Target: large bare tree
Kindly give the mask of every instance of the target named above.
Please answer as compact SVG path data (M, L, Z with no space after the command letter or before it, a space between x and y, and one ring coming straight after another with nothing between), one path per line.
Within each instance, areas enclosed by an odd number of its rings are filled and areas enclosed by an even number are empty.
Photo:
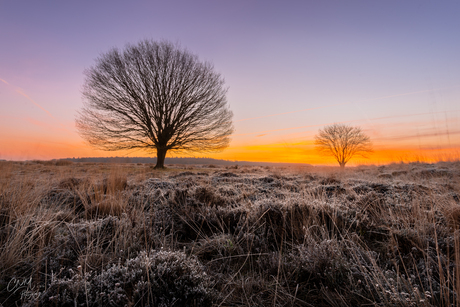
M228 146L230 136L233 131L232 120L233 115L228 106L226 99L227 90L224 86L224 80L219 73L215 72L212 64L200 61L197 56L178 46L166 41L157 42L145 39L136 45L127 45L123 51L115 48L97 58L95 65L84 72L86 76L83 91L84 108L79 114L76 123L80 135L94 147L105 150L117 150L138 149L157 152L157 163L155 168L163 168L167 151L193 151L204 152L221 150Z
M316 149L326 155L334 156L341 168L344 168L347 162L354 156L358 156L367 157L368 154L372 152L372 145L369 137L362 132L361 128L349 126L342 124L334 124L319 130L318 134L315 138Z

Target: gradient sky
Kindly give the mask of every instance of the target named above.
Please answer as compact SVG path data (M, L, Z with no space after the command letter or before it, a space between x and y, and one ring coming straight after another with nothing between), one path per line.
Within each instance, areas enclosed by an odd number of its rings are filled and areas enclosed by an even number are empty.
M416 159L437 159L460 158L460 1L454 1L234 1L0 1L0 159L16 160L98 156L147 156L142 152L104 152L91 149L77 134L74 121L78 110L82 109L81 90L84 79L83 70L93 65L96 57L114 47L120 48L145 38L177 42L203 60L210 61L223 76L229 89L227 97L234 115L235 130L230 147L221 153L194 155L234 160L315 163L329 163L333 160L320 158L313 147L314 134L327 124L342 123L359 126L372 138L375 152L368 162L379 163ZM354 163L366 163L361 158Z

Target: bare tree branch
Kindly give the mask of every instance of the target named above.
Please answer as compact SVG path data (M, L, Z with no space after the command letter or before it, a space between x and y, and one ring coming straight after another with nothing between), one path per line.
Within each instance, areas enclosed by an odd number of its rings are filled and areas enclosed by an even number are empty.
M84 107L75 121L80 135L92 145L100 149L107 150L142 149L150 151L156 150L158 159L156 167L164 167L164 158L167 151L218 151L227 147L233 130L232 121L233 114L228 107L223 79L208 62L200 62L197 56L166 41L158 42L145 40L135 45L127 45L122 52L116 48L100 56L96 61L96 65L85 71L86 78L83 88Z
M369 137L363 133L359 127L353 127L341 124L335 124L330 126L326 126L323 130L320 129L317 136L315 136L315 141L316 149L323 154L333 156L342 168L344 168L346 163L354 156L361 156L367 158L369 154L373 152L371 142Z

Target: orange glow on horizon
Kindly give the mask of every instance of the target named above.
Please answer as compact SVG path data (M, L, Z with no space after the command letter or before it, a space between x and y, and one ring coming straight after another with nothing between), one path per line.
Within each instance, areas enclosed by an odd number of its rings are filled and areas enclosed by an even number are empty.
M225 152L206 156L214 158L241 161L264 162L301 163L317 165L338 165L332 156L321 156L314 148L313 141L306 141L295 143L283 143L267 145L257 145L234 147L229 148ZM384 147L374 148L374 152L367 158L356 156L349 161L348 165L371 164L386 164L398 162L424 162L431 163L441 161L451 161L460 160L460 147L443 148L435 149L425 149L405 147Z
M27 138L17 136L1 140L0 146L3 150L0 154L0 159L19 160L29 160L38 159L45 160L78 157L155 157L155 153L150 153L143 151L119 151L115 152L96 150L84 142L76 135L71 138L50 139L37 141L32 137ZM235 161L293 163L301 163L317 165L338 165L333 157L320 155L315 149L313 140L300 140L288 142L279 142L268 144L253 145L243 144L235 144L220 153L181 153L169 152L166 157L205 157ZM366 159L358 156L351 159L348 166L363 164L386 164L398 162L424 162L451 161L460 159L460 145L447 148L420 148L416 146L392 146L388 144L379 144L374 147L374 152Z

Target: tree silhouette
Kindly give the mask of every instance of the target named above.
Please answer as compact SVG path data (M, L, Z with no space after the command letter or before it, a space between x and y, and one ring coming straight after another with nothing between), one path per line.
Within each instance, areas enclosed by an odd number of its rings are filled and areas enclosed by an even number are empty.
M333 156L339 164L341 168L344 168L347 162L354 156L358 155L366 158L368 154L372 152L372 146L369 137L362 132L361 128L349 126L341 124L334 124L319 130L318 134L315 138L316 149L323 154Z
M163 168L167 151L205 152L222 150L228 146L233 129L232 122L233 115L228 106L226 99L227 90L224 86L224 81L220 74L215 72L212 64L199 61L197 56L178 46L166 41L157 42L145 39L136 45L127 45L123 51L115 48L97 58L94 66L84 72L86 76L83 91L84 106L75 123L81 136L96 148L110 151L115 150L138 149L157 152L157 163L155 168Z

